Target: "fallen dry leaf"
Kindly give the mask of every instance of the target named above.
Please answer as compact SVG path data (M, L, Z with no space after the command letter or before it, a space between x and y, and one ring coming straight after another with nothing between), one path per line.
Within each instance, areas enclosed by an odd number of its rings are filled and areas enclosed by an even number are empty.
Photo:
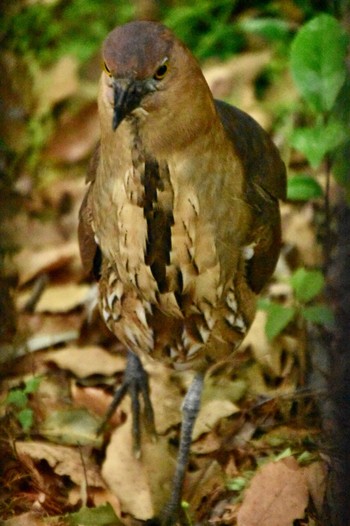
M210 432L203 435L198 439L194 442L192 444L191 448L191 452L199 455L203 455L212 453L218 450L222 446L222 441L220 437L214 432Z
M201 407L197 420L196 420L193 432L193 440L195 440L204 433L207 433L212 430L222 417L223 418L227 417L237 412L239 412L239 408L229 400L212 400L209 401Z
M113 396L107 393L102 389L95 387L82 387L73 382L71 389L72 400L75 406L79 408L85 408L102 419L104 418L109 407L112 402ZM122 402L120 406L115 411L108 421L108 425L113 428L121 424L123 420L123 415L124 403Z
M237 516L237 526L292 526L294 520L303 518L307 507L309 494L304 471L298 464L294 457L290 457L276 462L270 462L262 467L253 478L249 487L244 494L244 499Z
M190 504L191 510L197 510L206 504L210 509L210 497L219 490L225 487L225 478L221 467L218 462L214 460L215 461L207 461L204 467L193 473L189 473L187 479L187 484L185 484L184 495L186 499Z
M93 503L95 507L103 505L107 503L111 505L118 517L121 513L120 503L116 496L106 487L88 487L88 492L89 498ZM74 486L69 493L68 500L71 505L76 506L81 502L81 488Z
M323 507L326 488L327 472L326 467L324 463L320 461L315 462L304 468L306 480L313 503L317 511L321 517Z
M19 515L5 521L1 522L1 526L47 526L47 522L46 518L43 518L42 513L38 512L31 511L26 513Z
M79 250L77 242L70 242L36 250L29 248L24 248L16 255L14 259L19 278L19 285L21 286L28 282L40 274L52 271L63 267L75 258L79 259Z
M268 128L272 119L267 112L263 110L260 102L256 97L255 81L258 75L271 60L271 50L265 50L257 52L250 52L244 53L218 65L205 67L204 71L205 77L215 98L229 98L231 103L238 104L240 108L246 111L258 121L263 127Z
M103 441L101 435L98 435L98 429L101 424L101 420L84 409L79 409L71 408L60 410L52 411L39 426L39 430L40 434L49 440L56 443L72 445L86 445L98 448L102 446Z
M273 342L269 342L266 335L265 328L267 315L265 311L259 310L256 314L254 321L242 345L243 349L250 346L252 352L256 361L261 365L263 369L269 372L272 376L279 377L283 375L283 369L287 368L288 372L291 367L291 361L293 361L293 356L288 354L286 356L284 349L285 348L283 338L282 336L275 338ZM283 360L280 358L283 351Z
M131 446L131 418L128 418L125 424L116 429L106 450L106 457L102 467L102 476L110 488L120 501L123 512L128 513L141 520L145 520L155 516L162 508L169 497L171 488L171 482L175 467L175 457L170 451L167 437L159 436L155 443L143 428L141 449L142 453L141 459L136 459Z
M77 92L79 87L78 76L78 69L79 65L78 61L74 56L62 56L51 68L37 70L34 76L33 83L37 101L36 112L41 115L49 111L57 103L71 96Z
M19 317L23 333L30 335L23 344L18 346L16 350L19 355L29 352L45 349L51 346L77 339L79 335L79 331L81 324L81 315L78 313L63 314L32 314L34 315L23 314Z
M63 476L68 476L76 485L80 486L86 482L91 486L103 488L106 487L100 475L99 468L92 460L91 455L86 451L84 454L84 447L79 450L72 447L47 443L43 441L37 442L33 441L29 442L22 442L18 441L16 444L16 450L19 455L27 455L34 460L46 460L48 464L52 467L56 474Z
M74 116L67 112L62 116L55 133L51 138L44 155L49 159L58 162L74 163L80 161L91 153L99 138L99 121L97 111L97 103L94 101L84 105Z
M181 405L183 401L183 394L182 390L181 379L168 368L159 362L153 362L151 366L145 364L145 368L149 375L150 390L150 394L153 407L156 408L155 415L155 423L156 429L159 434L163 434L172 427L175 426L181 422Z
M321 246L317 243L316 234L314 223L314 211L312 203L309 203L297 209L291 205L285 204L281 207L282 219L283 236L286 243L296 247L299 253L300 260L303 265L312 267L316 267L322 264L322 251Z
M46 361L55 363L60 369L66 369L70 371L79 378L85 378L92 375L113 375L114 373L124 371L126 362L125 357L118 354L113 354L98 346L93 345L82 347L72 345L57 351L53 351L46 357Z
M51 313L61 313L68 312L81 305L89 298L90 286L85 284L77 284L71 283L64 285L54 285L46 288L40 298L34 310L38 313L50 312Z
M258 310L253 323L241 347L242 352L249 347L256 362L248 369L247 374L250 379L250 392L258 394L269 394L272 390L275 394L280 393L285 393L293 391L300 378L304 351L299 337L282 334L277 337L271 342L268 341L265 331L266 317L266 312ZM278 379L278 387L273 379ZM269 384L266 379L272 380Z

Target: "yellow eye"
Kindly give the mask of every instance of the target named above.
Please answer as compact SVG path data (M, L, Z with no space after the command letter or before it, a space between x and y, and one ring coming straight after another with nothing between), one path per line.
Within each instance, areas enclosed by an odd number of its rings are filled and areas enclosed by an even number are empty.
M166 61L161 65L159 66L154 75L154 79L158 80L162 80L165 76L168 70L168 62Z
M106 72L108 76L112 76L112 74L105 61L104 63L104 71Z

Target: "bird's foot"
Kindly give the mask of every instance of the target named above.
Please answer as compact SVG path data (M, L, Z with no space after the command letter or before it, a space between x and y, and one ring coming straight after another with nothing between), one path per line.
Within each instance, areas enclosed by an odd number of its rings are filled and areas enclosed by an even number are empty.
M191 522L188 517L184 512L180 506L178 509L173 509L167 506L165 506L159 516L153 518L146 521L146 526L190 526Z
M154 413L150 397L148 375L137 355L129 351L127 358L127 362L122 385L118 388L114 394L113 399L105 415L102 423L98 431L98 435L103 431L108 421L127 393L128 393L131 399L132 416L133 420L132 427L133 447L136 457L140 457L141 453L141 442L140 419L141 412L140 403L140 397L143 399L145 422L148 429L151 434L156 437L154 418Z
M182 505L182 493L185 475L189 460L191 442L193 429L200 407L202 388L203 390L204 377L202 373L198 373L194 378L184 400L182 409L183 415L179 448L175 474L173 480L172 490L170 498L158 517L146 522L147 526L188 526L191 524L187 512Z

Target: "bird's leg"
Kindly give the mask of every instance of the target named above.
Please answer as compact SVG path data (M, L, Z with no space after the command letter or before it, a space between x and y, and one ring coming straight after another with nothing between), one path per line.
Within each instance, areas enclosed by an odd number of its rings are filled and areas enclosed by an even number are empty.
M139 457L141 453L140 410L140 402L139 397L142 396L144 404L145 419L150 432L155 436L154 414L149 392L149 385L148 376L139 358L135 353L128 351L126 368L122 385L116 391L112 401L106 413L98 432L101 433L105 426L124 397L128 393L131 398L132 418L133 420L132 425L133 447L136 456Z
M183 487L185 475L189 460L190 450L194 425L200 408L204 377L203 373L197 373L192 382L183 402L182 413L182 423L179 448L175 474L173 480L172 491L170 499L163 510L160 519L161 526L173 526L176 522L180 513Z

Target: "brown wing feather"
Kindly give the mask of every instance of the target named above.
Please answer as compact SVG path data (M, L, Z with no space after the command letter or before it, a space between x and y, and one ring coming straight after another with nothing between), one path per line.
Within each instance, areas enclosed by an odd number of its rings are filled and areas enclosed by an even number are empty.
M92 226L92 212L90 204L90 191L95 179L95 175L99 159L99 144L95 150L89 165L87 176L87 180L90 184L87 190L80 208L79 214L78 235L78 239L81 258L84 270L87 275L92 275L97 279L99 279L101 262L101 252L95 240L95 237Z
M221 101L215 101L217 110L225 130L232 143L233 147L240 158L245 172L246 187L245 191L247 200L252 207L253 217L251 242L255 243L254 255L247 266L247 275L249 284L253 291L258 293L273 273L279 254L281 242L281 229L278 199L286 199L286 173L285 166L280 157L278 150L265 131L248 115L242 111Z

